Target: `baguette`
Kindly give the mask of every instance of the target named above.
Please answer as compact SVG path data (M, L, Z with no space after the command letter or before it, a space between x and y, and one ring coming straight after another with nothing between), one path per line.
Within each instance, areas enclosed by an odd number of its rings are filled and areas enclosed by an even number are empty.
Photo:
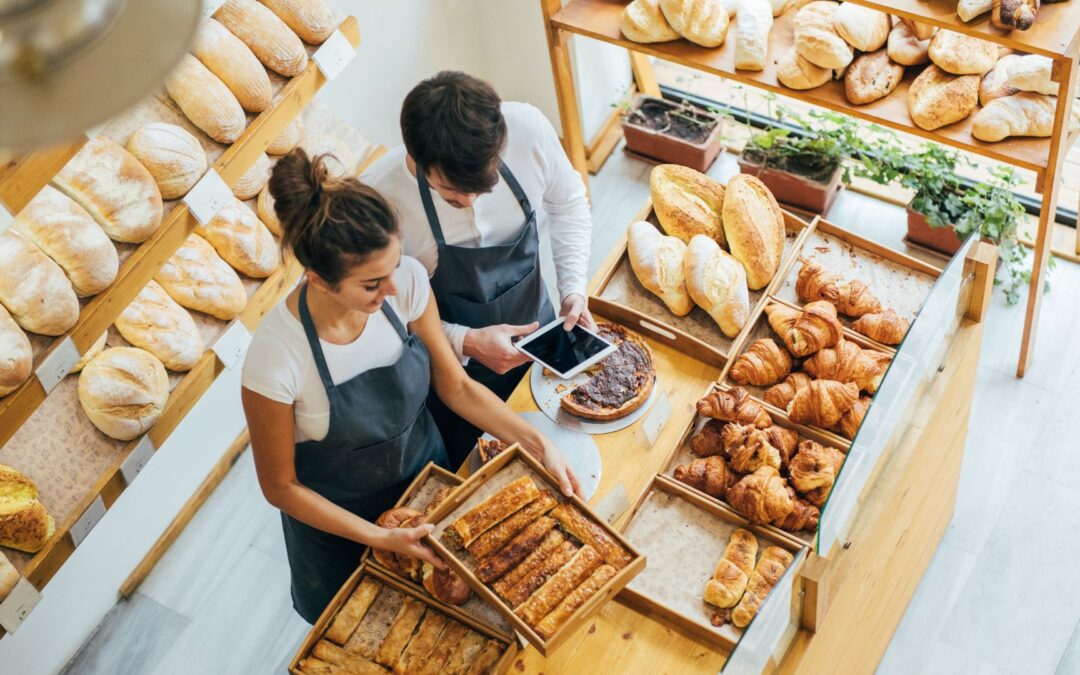
M771 192L758 178L745 174L737 174L729 180L724 198L722 222L731 255L742 264L745 270L748 288L755 291L764 288L770 283L780 264L786 239L783 213Z
M250 48L215 19L209 17L199 28L192 50L193 55L226 85L244 110L251 113L260 113L271 105L273 92L270 80L265 70Z
M604 561L617 569L623 568L633 559L629 552L616 540L601 527L590 519L575 506L568 502L559 505L552 511L552 515L558 522L561 528L583 543L589 545L601 555Z
M0 302L23 329L30 332L52 336L61 335L75 325L79 316L79 303L71 284L61 268L43 252L17 232L10 230L0 234L0 294Z
M237 141L245 130L247 121L242 107L237 99L224 83L196 58L186 54L166 81L166 90L190 121L217 142L228 145Z
M173 371L184 372L193 368L205 351L203 339L191 315L171 298L157 282L150 280L131 303L127 306L117 319L115 325L122 336L133 345L149 352L162 361L165 367Z
M253 0L228 0L213 16L249 47L258 59L269 69L285 77L294 77L304 71L307 66L307 53L299 37L269 8Z
M254 278L266 278L279 267L281 261L279 249L271 233L246 204L233 197L206 225L198 224L194 230L209 242L226 262L242 274Z
M203 312L225 321L235 318L246 307L247 295L242 282L233 269L221 258L207 241L193 232L161 269L154 278L176 302L185 308Z
M260 0L265 5L272 11L294 32L305 42L316 45L321 44L332 34L337 27L333 12L324 0Z
M0 304L0 396L5 396L28 379L32 371L33 354L29 339L2 304Z
M725 335L730 338L737 336L749 318L749 299L745 269L741 263L721 248L714 240L702 235L696 235L690 242L685 259L686 286L692 300L711 316Z
M168 200L182 198L198 181L207 169L208 163L204 148L194 136L179 126L157 122L152 122L141 127L132 134L127 143L127 150L146 167L160 190L162 198Z

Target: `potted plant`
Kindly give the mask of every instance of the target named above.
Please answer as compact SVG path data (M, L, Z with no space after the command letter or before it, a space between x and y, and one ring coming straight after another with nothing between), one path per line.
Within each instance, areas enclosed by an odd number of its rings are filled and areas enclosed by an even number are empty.
M722 148L722 120L720 116L708 110L694 106L686 102L676 102L646 95L638 95L622 115L621 124L627 147L631 151L662 162L683 165L702 172L707 171Z

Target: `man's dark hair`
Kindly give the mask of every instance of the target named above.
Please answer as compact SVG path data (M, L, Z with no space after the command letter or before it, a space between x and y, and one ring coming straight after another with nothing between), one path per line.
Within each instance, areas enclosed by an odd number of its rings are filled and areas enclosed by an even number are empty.
M444 71L421 82L409 92L403 103L400 120L402 134L407 151L416 163L428 169L438 168L455 189L468 193L487 193L498 183L499 154L505 143L507 131L498 95L487 82L461 72Z

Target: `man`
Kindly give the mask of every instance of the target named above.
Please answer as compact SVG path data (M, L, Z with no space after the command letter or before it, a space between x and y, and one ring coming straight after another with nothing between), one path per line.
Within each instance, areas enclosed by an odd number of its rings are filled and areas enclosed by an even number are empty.
M586 300L587 267L591 240L591 216L583 182L570 163L550 122L533 105L502 101L488 83L461 72L443 72L418 84L404 99L400 120L404 145L387 152L361 178L386 198L401 218L403 252L420 260L427 267L446 333L470 375L506 401L529 367L528 361L512 343L556 318L540 272L538 228L542 220L549 235L556 272L560 311L568 331L576 323L595 328ZM477 429L454 415L434 396L428 401L455 467L476 443Z

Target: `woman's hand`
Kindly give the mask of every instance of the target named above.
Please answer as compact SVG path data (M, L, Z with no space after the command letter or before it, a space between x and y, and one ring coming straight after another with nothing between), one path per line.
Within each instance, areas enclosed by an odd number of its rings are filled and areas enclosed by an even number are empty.
M542 462L545 467L558 481L564 495L568 496L575 494L581 498L585 499L577 479L568 465L563 455L546 437L542 439L542 456L537 456L536 452L530 452L536 459Z
M446 569L446 565L434 552L421 542L422 538L430 534L435 526L431 524L423 524L417 527L407 528L381 528L381 533L378 541L371 544L375 548L405 555L430 563L437 569Z

